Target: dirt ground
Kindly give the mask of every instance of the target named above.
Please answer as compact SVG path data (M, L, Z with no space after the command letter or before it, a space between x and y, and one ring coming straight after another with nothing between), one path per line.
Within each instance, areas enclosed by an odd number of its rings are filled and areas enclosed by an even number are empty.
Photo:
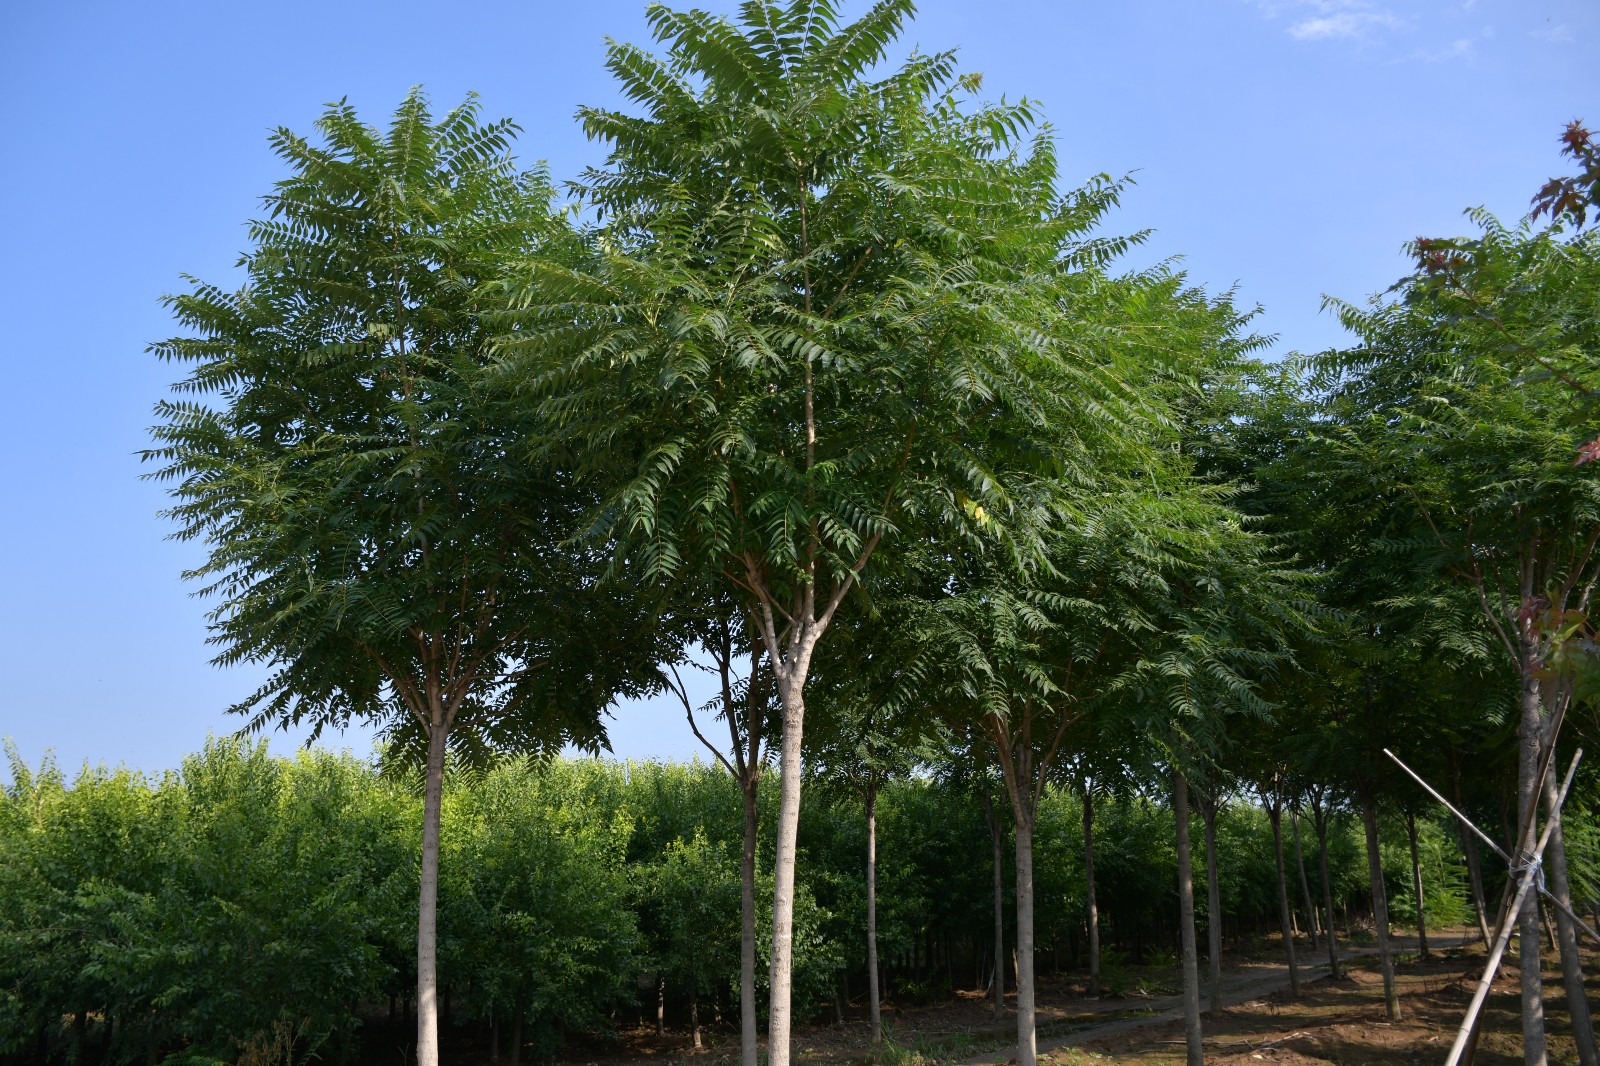
M1403 954L1398 969L1402 1019L1394 1024L1384 1020L1381 980L1374 957L1353 958L1341 979L1302 980L1302 998L1289 1001L1285 968L1266 958L1228 960L1224 988L1237 1003L1205 1021L1206 1059L1219 1064L1430 1064L1444 1060L1484 963L1481 944L1462 945L1458 943L1426 960ZM1040 1063L1054 1066L1163 1065L1185 1061L1175 967L1151 968L1130 973L1129 994L1119 999L1087 999L1080 981L1069 976L1042 979L1038 997ZM803 1027L795 1033L797 1066L930 1066L1007 1062L1014 1031L1013 1000L1003 1022L994 1022L990 1001L973 992L924 1006L885 1008L886 1046L872 1055L862 1009L847 1012L844 1023ZM724 1024L707 1028L703 1051L687 1049L687 1034L671 1031L659 1038L652 1029L623 1029L618 1045L567 1048L559 1059L575 1066L637 1066L641 1061L688 1066L726 1066L739 1058L737 1029ZM1481 1066L1509 1066L1522 1062L1518 970L1505 964L1490 996L1477 1062ZM1547 1029L1551 1063L1577 1063L1557 961L1552 954L1545 963ZM1589 954L1586 969L1589 1002L1600 1013L1600 953Z
M1393 1024L1384 1019L1381 976L1375 964L1354 968L1341 980L1322 979L1304 988L1300 1001L1291 1002L1283 992L1226 1009L1221 1019L1208 1019L1205 1027L1207 1062L1248 1066L1262 1061L1288 1065L1318 1063L1361 1064L1419 1064L1443 1062L1482 970L1482 948L1426 960L1410 959L1397 968L1402 1018ZM1143 1028L1052 1052L1048 1060L1054 1064L1085 1062L1158 1064L1184 1062L1182 1021ZM1519 973L1514 966L1504 966L1491 992L1476 1060L1482 1066L1522 1063ZM1558 966L1552 957L1545 968L1547 1038L1551 1063L1577 1063ZM1589 1002L1600 1007L1600 962L1592 957L1586 969Z

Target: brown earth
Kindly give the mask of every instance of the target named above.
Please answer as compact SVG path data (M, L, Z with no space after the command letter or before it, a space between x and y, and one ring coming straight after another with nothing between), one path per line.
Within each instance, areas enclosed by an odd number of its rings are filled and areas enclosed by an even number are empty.
M1222 1064L1426 1064L1443 1062L1484 964L1481 944L1464 945L1460 934L1441 940L1454 946L1427 959L1402 954L1397 973L1402 1010L1398 1023L1384 1020L1381 979L1373 957L1352 957L1342 979L1305 979L1327 971L1302 967L1302 998L1288 1000L1286 968L1267 958L1230 958L1225 971L1225 998L1238 1002L1204 1021L1207 1061ZM1183 1028L1174 966L1129 969L1128 994L1119 999L1088 999L1078 978L1068 975L1040 979L1039 1046L1042 1066L1106 1066L1123 1063L1159 1066L1184 1062ZM1014 1017L995 1023L989 999L968 991L926 1006L887 1006L884 1015L888 1043L874 1055L868 1045L864 1012L859 1007L847 1013L845 1023L797 1028L795 1038L797 1066L931 1066L1007 1062L1014 1037ZM687 1049L687 1034L671 1031L659 1038L652 1028L623 1028L616 1043L569 1046L558 1058L575 1066L636 1066L641 1060L685 1066L727 1066L738 1061L738 1032L725 1025L707 1027L703 1051ZM1478 1066L1510 1066L1522 1062L1518 972L1508 961L1492 989L1477 1060ZM1546 1013L1550 1058L1554 1064L1577 1063L1556 958L1545 961ZM1600 1013L1600 951L1586 956L1588 999Z

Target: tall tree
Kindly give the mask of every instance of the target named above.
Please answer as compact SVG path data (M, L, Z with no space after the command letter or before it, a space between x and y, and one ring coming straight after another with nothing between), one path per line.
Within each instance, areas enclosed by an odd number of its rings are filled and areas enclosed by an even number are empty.
M1121 187L1105 181L1065 195L1058 190L1054 144L1028 104L976 104L977 77L958 78L953 54L920 55L887 68L889 50L913 10L910 0L883 0L849 25L826 0L746 1L735 20L652 5L646 14L665 56L614 43L606 62L640 115L591 107L579 112L586 132L611 149L606 166L585 173L576 189L601 223L579 268L536 261L524 292L524 315L506 348L537 366L545 409L586 454L631 462L632 477L606 500L597 524L653 573L711 572L754 619L782 706L768 1049L773 1066L789 1063L795 871L807 681L817 646L871 563L921 522L960 532L972 545L1005 538L1025 551L1032 485L1043 477L1092 484L1092 469L1141 419L1135 399L1094 344L1077 344L1071 298L1118 244L1086 239Z
M1538 773L1565 707L1561 686L1547 684L1566 612L1586 613L1600 569L1600 489L1584 462L1599 425L1593 406L1575 405L1558 363L1537 354L1594 351L1596 325L1580 311L1600 297L1600 247L1591 234L1565 239L1562 230L1507 229L1483 212L1474 213L1483 234L1467 241L1416 241L1417 272L1396 285L1394 297L1364 310L1340 304L1341 319L1363 339L1361 347L1321 360L1321 370L1344 434L1340 439L1352 476L1402 492L1412 508L1415 542L1424 549L1423 562L1466 588L1479 604L1479 620L1519 685L1519 839L1531 842L1539 805L1547 799ZM1520 917L1524 1012L1524 1057L1529 1066L1544 1061L1542 985L1540 981L1538 900L1531 893ZM1561 913L1563 971L1584 1061L1595 1059L1574 928ZM1565 850L1554 840L1550 868L1558 869ZM1558 877L1552 891L1570 904L1570 893ZM1527 373L1530 362L1545 368L1543 376Z
M426 768L417 943L418 1062L437 1064L436 930L441 795L447 749L599 742L599 711L615 692L644 678L589 669L643 643L615 628L628 600L596 595L597 555L566 550L578 502L559 475L524 461L520 429L484 388L494 330L484 319L499 306L487 289L509 262L533 253L557 230L542 172L518 173L507 153L515 129L509 122L481 123L474 99L434 122L422 92L411 92L384 133L363 123L346 103L330 107L317 123L321 145L279 128L270 143L292 172L266 199L267 217L251 225L243 288L233 294L200 282L166 301L189 334L151 346L156 357L194 368L175 388L182 398L158 404L154 447L144 454L171 488L179 539L205 543L206 560L186 574L218 603L209 615L217 665L262 664L269 680L234 707L256 730L275 723L325 728L364 718L398 734L404 750L422 750Z

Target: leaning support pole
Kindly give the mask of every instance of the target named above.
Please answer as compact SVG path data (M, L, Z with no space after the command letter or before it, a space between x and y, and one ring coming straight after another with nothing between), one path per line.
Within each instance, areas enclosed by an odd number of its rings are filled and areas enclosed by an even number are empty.
M1446 1066L1458 1066L1494 979L1516 923L1515 917L1519 914L1538 878L1537 865L1541 859L1551 834L1554 819L1547 819L1543 830L1520 880L1518 890L1505 918L1500 924L1486 964L1484 975L1480 980L1446 1061ZM1564 803L1582 753L1580 748L1574 756L1557 798L1557 810Z
M1460 811L1442 796L1391 751L1383 748L1384 753L1436 800L1461 822L1464 827L1481 840L1499 857L1511 867L1512 861L1509 855L1490 837L1481 830ZM1546 900L1563 912L1596 943L1600 945L1600 935L1567 905L1540 884L1537 889Z

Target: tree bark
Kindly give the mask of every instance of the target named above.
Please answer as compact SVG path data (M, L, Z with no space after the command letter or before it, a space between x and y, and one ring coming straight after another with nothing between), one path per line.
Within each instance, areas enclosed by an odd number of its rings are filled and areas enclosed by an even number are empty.
M1208 979L1209 1009L1214 1018L1223 1010L1222 998L1221 952L1222 948L1221 926L1222 916L1216 847L1216 825L1217 803L1211 795L1204 795L1200 804L1204 829L1208 900Z
M437 936L436 927L442 793L448 727L438 720L430 725L426 767L422 849L420 870L417 955L417 1066L438 1066Z
M1276 798L1267 806L1273 837L1280 915L1280 925L1284 940L1289 979L1289 995L1291 1000L1299 999L1300 991L1296 953L1290 910L1281 825L1283 804Z
M987 791L983 795L984 812L990 830L992 846L993 908L993 948L994 966L992 983L993 1007L993 1019L998 1021L1004 1018L1005 976L1004 958L1005 954L1003 890L1003 843L1001 826Z
M703 1048L699 1015L698 991L691 983L690 1010L690 1021L692 1037L692 1048L697 1051Z
M1182 978L1187 1066L1204 1066L1203 1045L1199 1000L1199 984L1195 927L1192 858L1190 847L1188 785L1183 773L1175 768L1173 772L1173 805L1175 818L1182 955Z
M1414 813L1407 811L1406 820L1413 877L1413 888L1417 912L1417 925L1421 958L1427 958L1430 953L1427 939L1422 877L1421 878L1418 842L1418 835Z
M1092 997L1100 996L1100 933L1094 870L1094 849L1093 832L1094 806L1093 789L1086 786L1083 792L1083 829L1085 864L1088 956L1089 973L1088 984L1088 994Z
M1468 869L1470 891L1481 938L1486 946L1491 942L1486 909L1483 878L1476 842L1476 835L1458 821L1455 827L1462 843ZM1451 767L1454 804L1458 810L1465 812L1466 808L1461 795L1459 768L1452 753Z
M1033 861L1032 843L1034 811L1017 811L1015 848L1017 935L1016 940L1017 1038L1017 1066L1037 1066L1037 1052L1035 1020Z
M1319 849L1319 872L1326 920L1325 929L1325 943L1328 953L1331 975L1335 980L1342 976L1337 937L1334 926L1332 889L1328 861L1327 833L1328 825L1328 813L1325 806L1319 804L1313 811L1314 829L1318 837Z
M1545 1066L1547 1058L1542 979L1539 899L1536 893L1529 892L1519 918L1519 962L1522 998L1523 1054L1525 1066ZM1538 775L1544 733L1539 679L1525 668L1519 695L1518 824L1528 829L1527 841L1536 839L1537 806L1540 798ZM1537 662L1536 655L1531 648L1523 647L1523 663ZM1522 841L1518 841L1516 857L1519 862L1526 861Z
M780 791L775 844L773 926L769 978L769 1015L768 1066L791 1066L793 919L798 827L802 779L805 663L814 645L814 640L796 651L796 658L803 661L780 664L774 655L773 668L779 671L783 730L780 749Z
M876 897L877 870L876 865L876 812L877 784L873 782L867 786L865 801L867 836L866 897L868 993L871 1042L876 1045L882 1042L882 1032L878 964Z
M1317 949L1322 932L1322 925L1317 907L1311 891L1304 860L1299 823L1298 807L1291 807L1290 811L1295 859L1305 909L1308 919L1310 947L1313 951Z
M1400 1016L1393 961L1390 943L1386 894L1382 873L1377 826L1376 799L1368 789L1362 796L1362 817L1365 833L1373 914L1383 978L1385 1002L1385 1014L1388 1020L1397 1021Z
M747 779L741 782L744 808L744 834L741 861L741 951L740 970L741 1066L758 1066L759 1040L756 995L756 927L755 870L758 839L758 786L754 768L749 766L746 770Z
M1558 908L1551 908L1554 912L1564 987L1572 1032L1581 1066L1597 1066L1597 1052L1594 1027L1582 970L1576 926L1566 912ZM1571 907L1571 894L1563 846L1560 813L1557 807L1559 789L1551 773L1544 778L1543 792L1547 818L1553 823L1545 854L1548 890L1559 902Z

